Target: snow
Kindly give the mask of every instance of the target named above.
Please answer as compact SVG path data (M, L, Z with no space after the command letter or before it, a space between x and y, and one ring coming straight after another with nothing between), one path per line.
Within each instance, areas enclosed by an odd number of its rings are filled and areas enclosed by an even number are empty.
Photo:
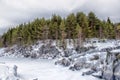
M110 52L117 53L115 52L120 52L120 49L115 49L117 50L113 50Z
M18 79L17 74L17 69L14 68L17 66L13 65L15 66L10 66L9 64L9 66L4 63L0 63L0 80L17 80Z
M3 64L1 65L0 66L0 75L1 73L0 78L4 78L2 79L6 78L7 73L8 74L7 70L8 72L8 67Z
M19 58L15 58L1 57L0 60L1 61L6 63L3 65L1 62L0 65L1 63L0 68L0 74L2 77L2 80L6 80L4 79L3 78L6 74L5 72L9 70L6 70L9 68L5 66L4 65L10 65L8 66L17 65L18 67L18 76L19 76L21 80L31 80L35 79L42 80L98 80L97 78L90 76L82 76L82 71L72 71L68 70L68 68L60 66L55 66L54 64L54 60L50 60L36 59L31 59ZM5 75L1 75L1 74L5 74Z
M5 48L1 48L0 51L0 56L3 56L1 57L0 58L0 80L18 80L16 79L23 80L99 80L99 79L92 76L93 75L88 75L82 76L82 73L87 71L88 70L84 68L79 71L73 71L69 70L69 67L65 67L58 65L53 64L58 60L63 59L64 54L63 50L56 46L56 42L54 40L52 44L53 45L60 51L62 56L56 57L58 58L51 60L53 59L47 60L49 59L31 59L30 57L28 58L23 58L25 57L21 55L23 54L17 53L13 54L12 51L7 53L5 53L7 49ZM120 44L119 42L114 40L110 40L105 42L96 43L90 44L92 43L84 43L84 47L86 47L93 46L97 48L93 49L92 49L87 52L79 54L75 51L74 46L71 42L69 45L69 40L67 40L67 49L73 50L69 52L71 53L75 53L69 56L69 58L73 58L75 62L85 61L87 63L86 65L90 63L91 64L93 64L90 66L97 66L95 67L100 68L103 66L100 63L100 62L105 60L106 56L106 52L100 52L100 50L107 48L113 48L119 46ZM28 48L28 52L33 53L39 53L40 47L43 45L48 45L46 44L50 41L47 41L47 43L42 43L44 42L40 41L36 44L35 45L31 45L32 49L30 52ZM16 74L18 75L16 76L14 75L15 71L14 69L14 65L16 65L18 69L17 70ZM90 59L93 59L95 55L99 56L100 59L91 61L93 60ZM117 50L117 48L113 50L110 51L113 52L120 52L120 51L119 47ZM5 79L8 77L9 77L9 79ZM74 62L73 64L70 65L74 65ZM15 48L15 46L12 47ZM16 47L15 51L17 49Z
M4 55L1 53L4 53L5 49L6 48L0 48L0 56Z
M84 43L85 45L83 46L87 47L92 46L98 47L95 49L100 50L104 48L107 48L119 46L120 44L120 42L116 40L107 40L104 42L98 42L98 41L95 43ZM95 39L94 41L96 41ZM93 39L92 38L92 40L93 40Z

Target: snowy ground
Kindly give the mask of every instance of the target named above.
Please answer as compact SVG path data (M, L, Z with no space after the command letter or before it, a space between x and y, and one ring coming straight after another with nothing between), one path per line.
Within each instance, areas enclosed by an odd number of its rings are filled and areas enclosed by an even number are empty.
M82 70L80 71L75 71L67 70L69 69L61 66L56 66L55 67L54 62L53 60L49 60L35 59L31 59L19 58L15 58L1 57L0 60L0 64L4 64L9 66L16 65L18 66L18 76L20 79L21 80L35 80L33 79L38 80L36 79L41 80L100 80L91 76L82 76L81 73L82 75ZM0 68L0 71L4 69L2 68ZM3 71L2 74L5 74ZM1 79L4 80L6 79Z

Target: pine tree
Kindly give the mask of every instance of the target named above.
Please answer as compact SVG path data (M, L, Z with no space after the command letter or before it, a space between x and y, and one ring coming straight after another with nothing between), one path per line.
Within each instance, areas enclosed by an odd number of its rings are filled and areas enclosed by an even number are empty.
M71 43L71 39L74 40L75 38L75 32L76 22L76 18L74 14L73 13L69 15L68 14L66 21L66 27L67 37L69 40L69 45Z
M82 26L81 28L79 24L77 24L76 29L76 33L77 43L77 47L82 47L83 40L82 33Z
M4 46L3 45L2 40L2 36L0 36L0 47Z
M88 36L88 19L86 15L82 12L78 12L76 16L77 23L82 27L83 40L84 38L84 41L87 36L88 38L87 34Z
M66 44L65 40L66 36L65 29L66 31L65 24L64 20L63 19L60 25L60 34L61 34L60 38L61 42L61 45L65 51L66 48Z
M88 15L89 27L95 27L96 23L96 15L92 12L91 11Z
M84 42L85 38L95 38L93 37L101 38L105 38L114 39L115 37L119 39L120 38L119 34L120 34L119 26L118 25L115 27L109 17L108 17L107 21L102 21L96 17L96 15L92 12L89 13L87 17L83 12L79 12L75 15L74 13L69 14L66 18L62 19L61 16L57 15L54 14L51 18L51 19L40 18L40 19L38 18L31 22L26 23L22 24L19 25L15 27L10 29L5 33L1 36L0 41L0 45L7 47L7 46L11 46L15 44L28 45L32 44L39 40L43 40L50 39L50 44L52 40L56 40L57 43L60 39L62 44L62 45L65 49L65 46L66 46L65 39L69 39L69 43L70 43L72 39L75 43L76 39L78 39L77 43L78 43L80 47L83 40ZM64 43L65 45L63 45ZM79 42L80 41L82 42Z
M115 33L116 31L115 36L118 41L120 38L120 34L119 36L120 32L120 24L119 24L115 26Z

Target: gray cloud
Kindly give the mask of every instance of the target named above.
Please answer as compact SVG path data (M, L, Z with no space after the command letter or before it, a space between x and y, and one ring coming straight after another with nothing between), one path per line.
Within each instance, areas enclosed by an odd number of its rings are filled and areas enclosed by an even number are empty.
M65 16L72 12L82 11L86 13L90 12L91 11L95 12L98 17L102 19L107 19L105 18L109 17L115 22L120 21L120 4L119 6L120 0L18 0L0 0L0 34L4 33L8 28L13 27L18 24L26 22L31 21L37 17L44 17L48 18L51 17L52 14L58 14L64 17Z

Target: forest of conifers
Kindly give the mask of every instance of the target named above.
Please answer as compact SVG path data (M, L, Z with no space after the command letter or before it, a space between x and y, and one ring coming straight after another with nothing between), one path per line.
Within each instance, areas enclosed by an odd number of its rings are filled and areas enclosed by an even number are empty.
M40 19L38 18L31 22L26 23L22 24L19 25L15 27L10 29L0 37L0 46L2 47L11 46L15 44L19 44L20 43L24 45L29 45L39 40L44 40L48 39L61 40L63 43L64 41L64 39L75 39L84 40L86 38L98 38L105 39L103 38L110 39L119 39L120 29L120 28L119 24L113 24L110 19L109 16L107 20L103 20L103 21L99 19L98 18L93 12L88 13L88 15L82 12L77 12L76 14L72 13L67 16L64 18L58 15L51 15L53 16L49 19L41 18Z

